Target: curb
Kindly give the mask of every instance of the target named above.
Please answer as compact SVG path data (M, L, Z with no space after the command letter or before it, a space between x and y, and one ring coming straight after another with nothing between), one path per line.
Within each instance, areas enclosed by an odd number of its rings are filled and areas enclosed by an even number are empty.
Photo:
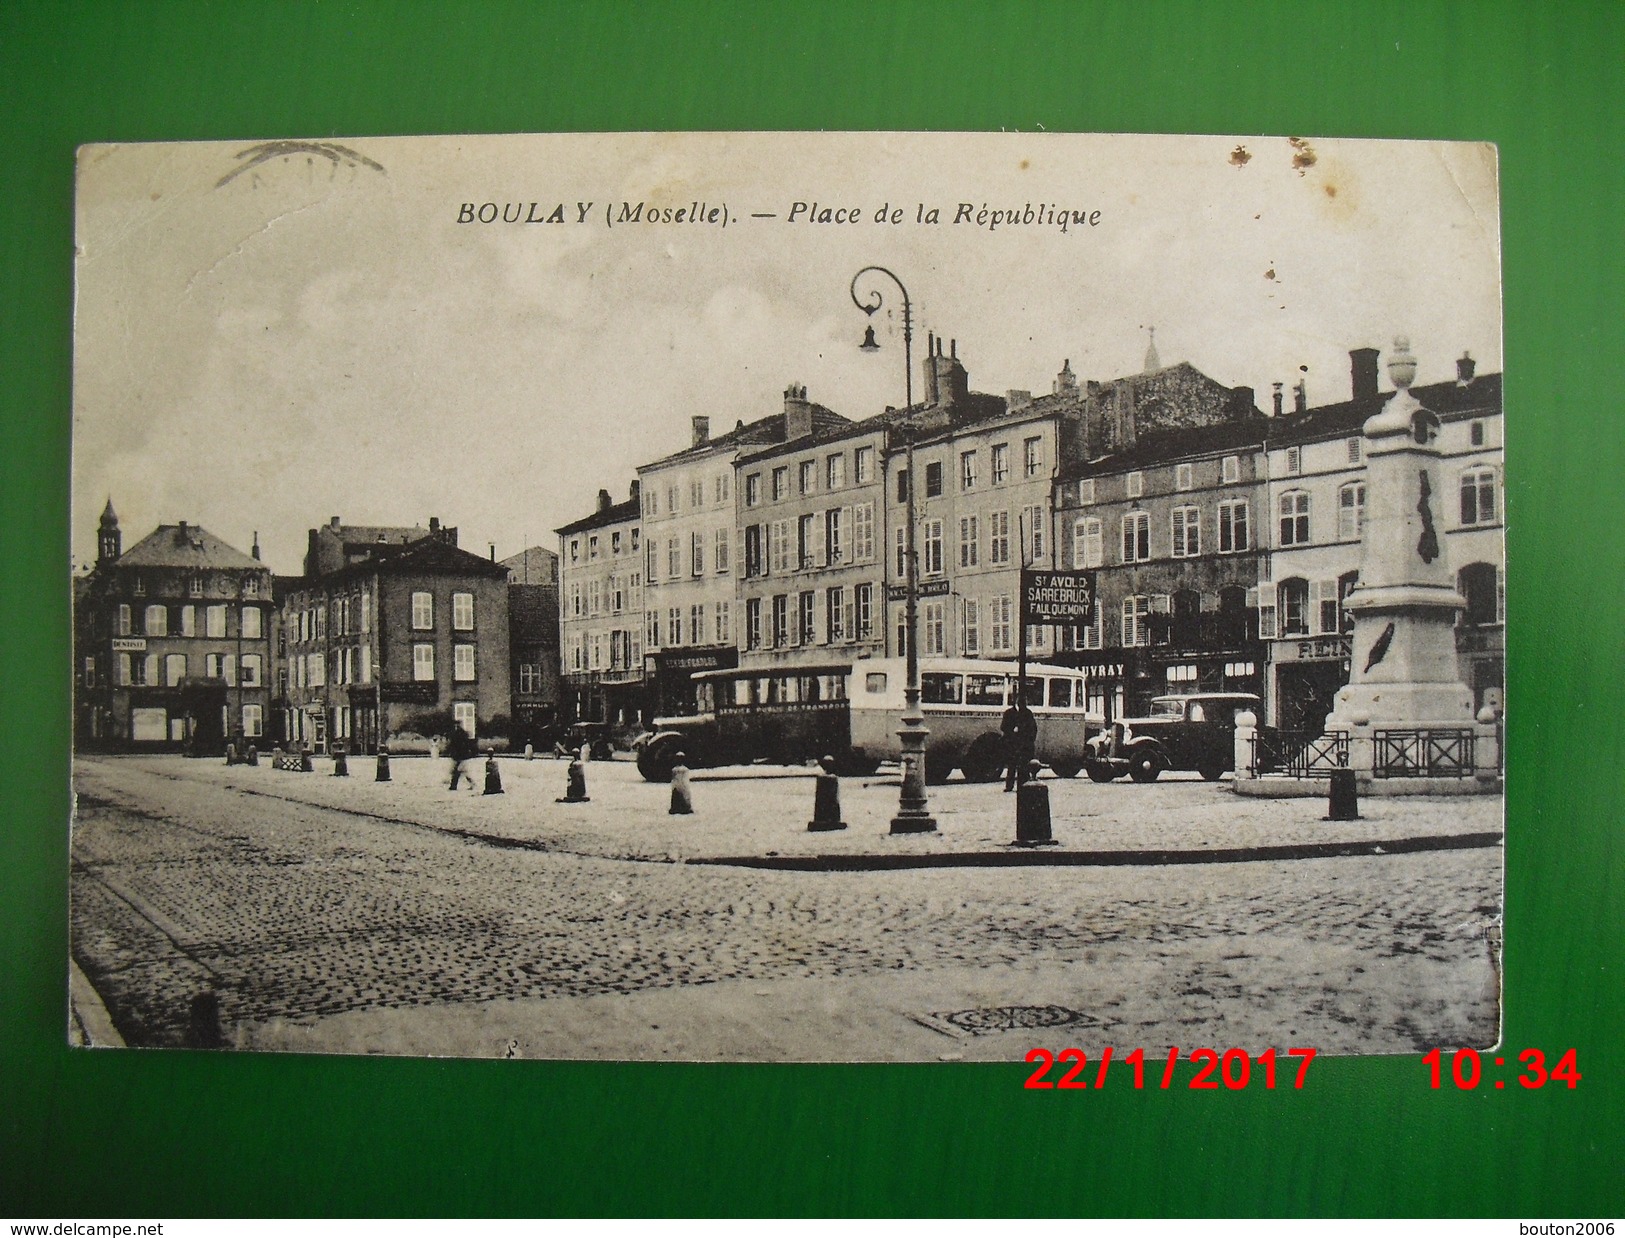
M1354 857L1493 847L1504 844L1501 832L1439 836L1428 836L1382 841L1377 840L1232 848L1137 851L1047 851L1022 850L903 855L878 854L791 856L749 856L688 858L685 863L769 869L809 871L875 871L935 868L1057 866L1096 867L1236 863Z

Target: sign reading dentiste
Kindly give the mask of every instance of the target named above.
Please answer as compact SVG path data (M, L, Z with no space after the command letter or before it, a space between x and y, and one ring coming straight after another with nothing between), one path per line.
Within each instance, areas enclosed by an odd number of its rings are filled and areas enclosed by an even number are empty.
M1021 578L1025 623L1035 625L1086 626L1093 622L1096 597L1096 573L1084 570L1058 570L1052 571L1024 569Z

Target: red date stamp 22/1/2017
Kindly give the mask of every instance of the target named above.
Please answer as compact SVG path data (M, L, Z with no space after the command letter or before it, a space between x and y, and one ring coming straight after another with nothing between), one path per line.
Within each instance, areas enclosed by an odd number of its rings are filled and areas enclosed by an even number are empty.
M1225 1088L1239 1091L1258 1079L1266 1089L1276 1088L1279 1054L1273 1047L1253 1057L1239 1047L1226 1050L1200 1048L1190 1051L1187 1060L1199 1068L1188 1082L1189 1089L1202 1090ZM1063 1049L1057 1054L1040 1047L1029 1050L1024 1059L1038 1066L1026 1079L1025 1089L1099 1089L1105 1086L1113 1060L1113 1048L1105 1047L1098 1063L1091 1072L1086 1053L1076 1048ZM1146 1055L1144 1049L1135 1049L1118 1059L1130 1073L1133 1089L1146 1087ZM1288 1048L1285 1057L1296 1060L1292 1088L1301 1090L1308 1067L1318 1051L1312 1048ZM1160 1088L1167 1091L1173 1084L1174 1069L1181 1052L1177 1046L1170 1049L1162 1064ZM1283 1081L1295 1062L1280 1062ZM1054 1080L1047 1076L1059 1063L1065 1070Z

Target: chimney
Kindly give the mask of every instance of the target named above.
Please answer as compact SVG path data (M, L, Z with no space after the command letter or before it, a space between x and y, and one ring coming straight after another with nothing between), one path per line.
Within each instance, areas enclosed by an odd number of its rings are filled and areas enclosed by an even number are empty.
M489 560L494 563L496 560L496 548L494 542L489 542Z
M710 439L709 416L695 415L692 419L692 447L701 447L708 444Z
M181 520L178 525L177 538L177 543L187 543L190 539L190 534L189 525L186 520Z
M641 494L641 485L639 479L633 479L630 484L629 493L630 501L635 504L639 502Z
M1273 415L1279 417L1283 415L1283 383L1279 382L1272 383L1273 392L1272 396L1273 410Z
M612 505L612 500L609 490L601 488L598 492L597 503L597 511L601 513L607 511Z
M786 441L793 441L810 436L813 431L812 405L807 398L807 389L805 385L793 383L786 387L784 394L784 424Z
M937 336L932 342L935 349L925 358L925 403L950 409L962 404L968 394L968 374L957 358L957 340L949 341L949 353L943 354L943 340Z
M1232 419L1239 420L1247 419L1255 413L1256 395L1254 388L1247 386L1239 386L1231 389L1230 404L1230 414Z
M1032 403L1033 398L1030 390L1016 389L1007 389L1006 394L1006 402L1008 410L1015 411Z
M1374 399L1378 395L1379 349L1363 347L1350 350L1352 398L1356 401Z
M1476 362L1470 356L1470 352L1464 351L1462 357L1457 360L1457 383L1461 386L1469 385L1474 379L1476 367Z
M258 538L257 529L253 534L253 540L251 550L251 557L257 561L261 559L261 550Z
M339 530L341 523L340 518L337 514L330 517L329 526L335 533Z
M429 522L429 531L431 536L438 536L440 532L440 523L439 518L435 516L431 516Z
M1300 379L1294 388L1294 411L1301 414L1307 410L1307 401L1306 380Z

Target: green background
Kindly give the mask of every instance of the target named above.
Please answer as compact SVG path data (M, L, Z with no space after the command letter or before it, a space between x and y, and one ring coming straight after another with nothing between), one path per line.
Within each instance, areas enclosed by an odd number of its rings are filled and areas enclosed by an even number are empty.
M1620 5L1367 3L1308 7L1241 3L649 5L569 4L55 4L0 5L0 111L5 157L0 206L0 414L4 419L0 873L0 1214L54 1216L688 1213L1379 1214L1619 1215L1625 1209L1622 1094L1622 645L1621 220L1625 10ZM1022 1066L782 1067L522 1063L75 1052L64 1048L69 711L68 531L73 147L89 141L613 129L1037 129L1489 139L1500 144L1504 230L1510 590L1506 1046L1579 1049L1580 1087L1430 1092L1418 1057L1316 1061L1303 1092L1024 1092Z

